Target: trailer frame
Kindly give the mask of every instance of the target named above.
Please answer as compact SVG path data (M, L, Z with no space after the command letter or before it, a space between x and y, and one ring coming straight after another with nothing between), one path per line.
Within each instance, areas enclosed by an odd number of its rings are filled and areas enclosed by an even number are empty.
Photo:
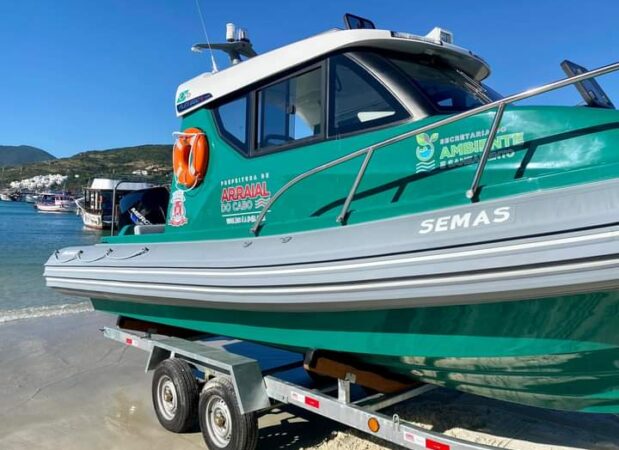
M374 394L352 401L351 386L355 381L354 374L349 374L343 379L337 379L337 385L321 389L310 388L284 380L277 375L297 367L302 367L302 362L281 365L263 372L257 360L231 352L199 339L193 340L167 336L153 336L149 333L139 334L117 328L106 327L102 329L104 337L149 352L145 372L153 370L164 361L171 358L182 360L194 369L194 375L199 382L205 382L213 378L223 377L231 381L241 414L251 414L268 411L283 404L289 404L330 419L391 443L415 450L490 450L498 448L466 441L439 433L433 432L400 419L397 413L391 416L378 412L383 409L420 396L434 389L434 385L425 384L396 394Z

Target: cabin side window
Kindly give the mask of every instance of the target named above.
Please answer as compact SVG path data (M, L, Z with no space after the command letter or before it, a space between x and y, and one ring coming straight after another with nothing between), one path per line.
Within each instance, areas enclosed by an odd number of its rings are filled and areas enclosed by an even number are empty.
M409 114L384 85L360 66L345 56L340 55L330 58L330 102L329 135L337 135L355 132L388 124L408 118Z
M220 134L230 143L237 148L247 154L249 152L248 125L249 121L248 112L249 96L247 95L226 103L220 106L215 110L218 126L220 130Z
M266 87L257 92L258 113L257 128L257 141L256 146L259 151L267 148L286 145L321 136L323 131L323 105L322 72L321 67L312 70Z

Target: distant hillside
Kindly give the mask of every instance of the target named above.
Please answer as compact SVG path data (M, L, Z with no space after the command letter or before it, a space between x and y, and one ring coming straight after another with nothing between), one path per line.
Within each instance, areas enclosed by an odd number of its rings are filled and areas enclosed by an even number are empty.
M33 177L37 175L56 174L66 175L69 177L66 188L73 191L78 191L93 178L98 177L147 180L160 183L168 182L172 172L172 145L143 145L141 146L82 152L70 157L5 168L0 174L0 187L6 187L11 182ZM146 171L148 175L136 175L131 173L137 170Z
M43 150L35 147L23 145L17 146L4 146L0 145L0 167L5 166L14 166L55 159L54 156Z

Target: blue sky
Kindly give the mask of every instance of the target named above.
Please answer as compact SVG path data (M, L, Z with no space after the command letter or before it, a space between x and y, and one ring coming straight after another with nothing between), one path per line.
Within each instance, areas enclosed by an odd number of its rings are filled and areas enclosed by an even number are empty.
M0 2L0 144L10 145L27 144L41 147L60 157L87 150L151 143L172 143L171 133L178 128L173 106L176 85L210 68L208 56L190 53L191 44L204 40L194 0L7 0ZM486 59L494 70L487 83L505 95L563 77L559 64L566 57L591 68L619 60L618 1L484 0L465 2L452 0L434 1L389 0L373 1L226 1L200 0L206 19L211 41L223 41L226 22L230 21L247 28L259 53L342 24L341 17L345 11L372 18L379 28L424 34L437 25L454 32L456 44L469 48ZM575 104L580 100L575 89L569 88L539 98L538 103ZM601 78L601 83L615 103L619 103L619 74Z

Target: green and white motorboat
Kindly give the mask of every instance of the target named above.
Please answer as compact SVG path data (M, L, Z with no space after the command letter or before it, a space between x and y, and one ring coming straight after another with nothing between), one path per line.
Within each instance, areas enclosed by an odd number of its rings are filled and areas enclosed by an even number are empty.
M502 400L543 407L586 412L619 413L619 115L593 78L619 69L618 63L590 71L567 61L563 65L569 77L514 96L501 97L482 82L491 74L486 61L455 44L451 32L437 28L425 36L375 29L370 21L348 17L346 30L332 30L257 56L244 32L210 48L228 52L234 64L220 71L200 75L179 86L175 108L183 128L174 147L175 172L165 225L129 224L97 245L65 248L52 255L45 265L46 285L63 292L90 298L95 309L138 320L259 342L300 352L327 351L387 373ZM569 85L576 85L588 105L575 107L515 106L514 102Z

